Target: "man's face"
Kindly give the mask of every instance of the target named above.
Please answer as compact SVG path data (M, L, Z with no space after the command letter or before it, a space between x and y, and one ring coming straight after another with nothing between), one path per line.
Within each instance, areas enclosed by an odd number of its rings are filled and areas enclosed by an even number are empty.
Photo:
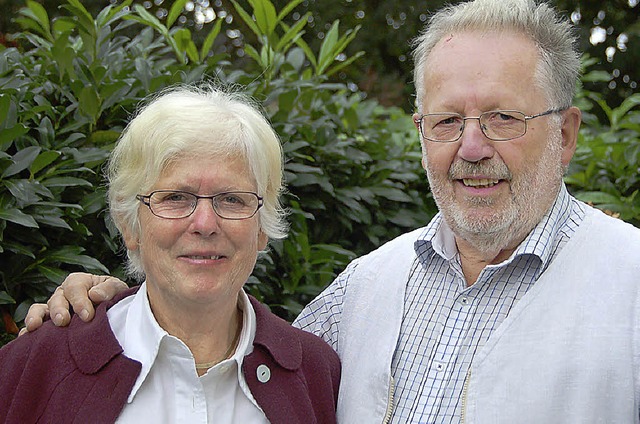
M550 125L550 117L546 116L527 121L527 134L514 140L498 142L488 139L481 131L477 120L467 120L463 136L456 142L440 143L423 140L423 165L426 169L434 197L447 222L458 236L470 243L474 248L488 255L496 254L501 250L516 247L539 221L552 204L562 180L563 167L569 164L575 145L563 141L564 130L558 125ZM473 31L450 35L439 42L428 57L428 67L424 76L425 96L420 113L453 112L466 116L478 116L484 112L496 110L518 110L529 116L543 112L549 107L542 92L535 84L534 75L538 60L538 53L533 43L526 38L513 34L484 34Z

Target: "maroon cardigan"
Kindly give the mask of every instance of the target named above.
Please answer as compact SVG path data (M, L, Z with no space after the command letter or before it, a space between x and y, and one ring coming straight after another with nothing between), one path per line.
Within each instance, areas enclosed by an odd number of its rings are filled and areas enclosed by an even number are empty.
M0 423L14 424L37 423L114 423L123 408L141 369L140 363L125 357L122 349L110 328L106 312L115 302L134 293L138 289L132 289L99 306L93 321L85 324L75 315L68 327L60 328L47 321L41 329L18 338L0 349ZM272 424L289 424L334 423L340 376L340 366L338 356L329 345L316 336L293 327L270 312L266 307L250 296L251 302L255 310L257 326L253 352L244 358L242 369L250 391ZM264 384L257 379L257 367L262 364L268 366L271 372L270 379Z

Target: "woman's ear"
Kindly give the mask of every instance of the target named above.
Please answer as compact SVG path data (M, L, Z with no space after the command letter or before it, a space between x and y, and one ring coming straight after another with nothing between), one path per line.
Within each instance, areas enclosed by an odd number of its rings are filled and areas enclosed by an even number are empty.
M124 226L119 226L125 246L130 251L134 251L138 250L140 245L140 241L138 235L134 233L134 231Z
M264 233L262 229L259 229L258 238L258 250L261 251L265 250L268 243L268 236Z

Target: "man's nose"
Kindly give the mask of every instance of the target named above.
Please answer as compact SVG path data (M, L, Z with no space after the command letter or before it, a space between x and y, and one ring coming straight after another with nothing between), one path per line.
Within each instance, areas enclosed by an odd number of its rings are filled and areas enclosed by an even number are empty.
M479 118L475 117L466 117L464 123L460 140L460 144L457 155L462 159L468 162L478 162L482 160L492 158L495 152L494 144L484 133L482 130Z

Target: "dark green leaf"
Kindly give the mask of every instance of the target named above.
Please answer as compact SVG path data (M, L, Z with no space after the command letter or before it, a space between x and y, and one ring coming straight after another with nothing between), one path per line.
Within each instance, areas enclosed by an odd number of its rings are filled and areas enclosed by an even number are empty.
M44 257L46 263L57 263L59 262L67 264L79 265L88 270L92 270L107 273L109 272L107 268L94 258L93 258L86 255L78 254L83 250L76 247L66 246L50 252Z
M0 291L0 304L16 304L15 299L14 299L5 291Z
M86 85L82 90L79 99L79 111L94 121L97 120L98 115L100 111L100 106L101 100L97 91L96 88L91 85Z
M26 214L19 210L20 209L0 209L0 219L8 221L27 227L34 228L38 228L38 225L32 216Z
M69 273L69 272L61 270L62 269L42 265L38 265L37 270L41 272L43 276L44 276L51 281L57 284L61 284Z
M56 160L60 156L60 152L54 151L47 151L40 153L37 157L33 162L30 167L31 174L34 175Z
M53 177L42 181L43 184L48 187L68 187L77 186L92 187L93 185L88 181L84 179L73 177Z
M40 146L30 146L19 151L12 157L14 164L8 167L1 176L4 178L14 175L28 168L34 161L38 156L41 150Z
M6 180L5 184L16 200L17 205L21 208L37 203L42 200L43 197L52 198L53 194L45 187L36 181L22 179Z
M4 145L24 135L28 132L28 128L21 124L17 125L7 129L0 130L0 146Z

